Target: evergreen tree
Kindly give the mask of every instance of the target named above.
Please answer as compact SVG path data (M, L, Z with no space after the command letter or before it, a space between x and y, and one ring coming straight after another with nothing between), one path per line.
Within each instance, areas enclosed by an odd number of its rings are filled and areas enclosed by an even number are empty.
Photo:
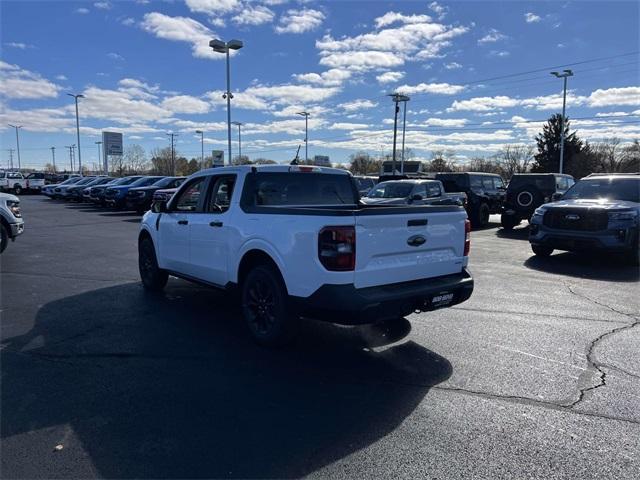
M561 124L562 118L562 114L554 114L543 127L542 132L536 136L536 140L538 152L534 157L534 162L531 169L532 172L558 172L560 160ZM576 132L570 133L570 121L565 117L564 128L565 139L564 142L564 173L573 174L574 169L577 173L581 170L576 163L579 159L584 146L582 141L577 137Z

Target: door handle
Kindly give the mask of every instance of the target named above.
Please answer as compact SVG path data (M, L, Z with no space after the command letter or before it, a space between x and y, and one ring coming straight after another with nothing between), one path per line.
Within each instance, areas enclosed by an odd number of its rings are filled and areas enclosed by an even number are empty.
M223 226L223 222L219 221L212 221L208 224L212 227L221 227Z
M180 225L186 225L188 224L188 220L178 220L177 224L178 223Z

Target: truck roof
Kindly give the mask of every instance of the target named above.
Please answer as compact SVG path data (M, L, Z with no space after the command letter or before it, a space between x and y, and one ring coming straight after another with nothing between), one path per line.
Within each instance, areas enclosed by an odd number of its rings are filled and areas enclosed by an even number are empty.
M266 172L280 173L289 172L305 172L330 174L351 175L350 171L329 167L324 167L309 165L239 165L235 166L230 166L210 168L202 170L191 175L195 177L206 175L232 173Z

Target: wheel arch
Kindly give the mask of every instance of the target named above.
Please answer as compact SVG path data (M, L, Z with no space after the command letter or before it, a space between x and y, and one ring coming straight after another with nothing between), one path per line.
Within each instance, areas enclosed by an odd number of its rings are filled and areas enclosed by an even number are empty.
M236 270L235 282L240 286L252 268L259 265L267 265L273 268L277 273L279 275L288 291L285 279L282 273L282 270L278 263L271 254L268 253L263 249L255 247L244 252Z

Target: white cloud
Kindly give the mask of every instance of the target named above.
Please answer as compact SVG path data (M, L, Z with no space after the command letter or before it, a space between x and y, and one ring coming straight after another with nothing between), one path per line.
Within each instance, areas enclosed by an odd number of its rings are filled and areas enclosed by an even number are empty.
M404 15L400 13L394 12L388 12L382 16L375 19L375 23L377 28L384 27L396 23L426 23L431 21L430 17L426 15Z
M251 93L246 92L233 93L234 97L232 101L233 108L236 108L250 110L269 110L271 107L269 103L263 99ZM220 106L226 105L226 101L223 97L224 92L220 90L207 92L205 95L213 104Z
M160 92L159 86L153 84L153 86L139 80L130 78L123 78L118 83L119 86L118 91L125 93L131 98L150 100L157 99Z
M426 93L446 95L451 95L456 94L464 90L466 88L461 85L454 85L446 83L422 83L413 86L407 85L400 86L397 90L400 93L406 94L408 95L418 93Z
M376 77L377 81L381 84L392 83L398 82L400 80L405 77L405 72L398 72L388 71L390 72L385 72L381 74Z
M107 57L113 60L120 61L124 61L124 57L114 52L112 52L107 54Z
M30 48L34 48L34 46L32 45L19 42L5 42L4 45L8 47L15 48L23 50Z
M263 124L251 123L246 123L244 133L248 135L264 133L272 134L277 133L285 133L293 135L297 135L304 134L305 130L305 119L290 119L288 120L282 120L264 123ZM308 126L310 130L321 128L324 124L323 120L318 118L308 117Z
M323 114L327 112L326 108L321 106L305 107L304 105L296 104L292 104L294 105L289 105L279 110L275 110L271 112L275 117L298 117L300 112L304 111L309 112L311 116L318 117L322 116Z
M341 106L344 111L349 112L357 111L359 110L372 108L377 107L378 103L365 99L357 99L352 101L344 103Z
M111 90L94 87L89 87L83 93L86 98L81 100L83 116L93 118L103 119L125 124L138 123L142 123L150 121L156 121L170 116L171 112L167 109L152 103L146 100L139 100L132 96L129 92L117 90Z
M49 132L61 131L62 129L71 127L75 125L75 117L72 116L70 111L58 108L54 109L42 108L41 109L23 110L15 110L7 109L0 112L0 121L2 125L14 122L18 119L25 129L30 131Z
M450 70L458 69L462 68L462 65L456 62L452 62L444 65L445 69Z
M65 75L62 74L58 75L54 78L60 81L66 81L67 79L67 77Z
M448 12L448 8L442 5L435 1L433 1L433 2L429 4L429 7L432 11L438 15L438 19L441 20L445 17Z
M146 13L141 24L143 29L159 38L174 41L186 42L192 44L192 53L194 57L220 59L225 55L216 54L209 46L209 41L216 35L204 25L190 18L184 17L172 17L156 12Z
M223 28L226 26L226 22L225 22L224 18L218 17L214 18L209 18L208 21L210 24L216 27Z
M494 97L478 97L460 101L458 100L454 101L450 109L456 111L465 110L483 112L497 109L514 107L519 104L519 100L511 98L507 96L496 96Z
M316 73L294 74L293 76L297 81L315 84L325 86L339 86L346 80L350 78L352 74L349 70L334 68L321 73L320 74Z
M503 40L507 38L507 36L501 33L497 30L492 28L486 35L478 40L478 44L481 45L489 43L494 43Z
M111 3L107 1L102 1L98 2L95 2L94 5L97 9L110 10L112 7Z
M260 85L247 88L245 93L275 104L307 104L321 102L337 94L341 90L337 87L316 87L308 85L283 85L265 86Z
M510 55L510 52L507 51L503 51L493 50L489 52L490 57L491 56L500 57L506 57Z
M631 115L633 113L617 111L615 112L602 112L596 113L596 117L623 117Z
M213 15L218 15L222 13L227 13L239 9L242 5L239 0L185 0L187 7L193 12L203 13Z
M176 96L168 97L163 100L161 104L162 107L174 113L197 114L207 113L210 109L210 104L207 102L196 97L185 95L178 95Z
M275 28L276 33L291 33L298 34L313 30L320 26L325 18L324 13L318 10L303 8L305 9L297 10L292 9L287 11L286 14L282 15L279 20L279 24Z
M540 21L541 19L541 17L533 13L529 12L525 14L525 19L526 23L536 23Z
M359 130L368 128L370 126L367 124L358 123L340 122L335 122L330 126L326 128L329 130Z
M233 22L238 25L260 25L271 22L275 16L274 12L265 6L260 5L253 7L246 5L240 13L232 18Z
M619 105L617 106L628 105L635 106L640 104L640 87L623 87L621 88L599 89L591 93L588 98L588 103L590 107L610 106Z
M0 61L0 95L10 98L17 99L27 99L48 98L57 97L62 87L42 77L38 74L21 68L19 66Z
M75 10L74 12L78 14L88 14L90 12L89 9L83 7Z
M131 135L126 138L133 140L140 140L144 138L144 137L137 135Z
M127 26L132 26L136 23L134 18L130 17L126 17L128 18L124 18L121 22L122 25Z
M448 127L461 127L468 123L468 119L449 119L433 118L429 118L423 122L423 125L429 126Z
M368 70L374 68L390 68L399 66L404 64L404 59L390 52L372 51L350 51L352 52L329 53L322 57L319 63L334 68L351 68L355 70Z

